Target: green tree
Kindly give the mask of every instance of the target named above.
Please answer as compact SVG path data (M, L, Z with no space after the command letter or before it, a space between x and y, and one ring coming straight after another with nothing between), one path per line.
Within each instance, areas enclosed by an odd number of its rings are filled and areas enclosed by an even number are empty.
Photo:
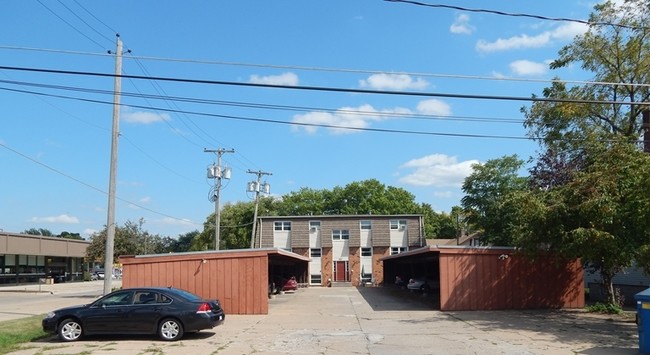
M39 236L53 236L52 232L50 230L42 228L30 228L30 229L23 231L22 234L34 235Z
M259 203L258 216L294 216L336 214L400 214L415 213L434 216L436 218L425 218L425 223L432 223L438 216L429 205L415 203L415 196L403 189L383 185L377 180L372 179L363 181L350 183L344 187L336 187L331 190L318 190L304 187L295 192L288 193L279 198L265 197L260 198ZM225 204L221 209L220 226L220 249L250 248L254 208L254 202L237 202ZM192 242L192 250L209 250L214 249L215 227L215 215L211 214L206 219L203 230ZM426 233L435 233L438 229L432 224L426 224L425 229Z
M180 235L176 238L168 237L163 237L162 241L164 248L163 252L167 253L172 252L184 252L191 251L192 244L195 238L200 234L198 230L194 230Z
M114 257L117 258L122 255L156 254L164 252L164 246L162 242L162 238L158 235L152 235L147 231L143 230L144 219L140 219L138 222L126 221L124 226L116 226L114 240ZM104 262L106 240L107 236L107 229L105 226L102 231L97 232L90 236L91 243L86 250L87 259L91 260Z
M616 304L612 281L613 277L636 259L643 260L643 254L639 254L642 245L648 245L650 250L650 156L639 151L633 144L624 142L611 145L603 145L597 149L590 149L585 168L576 172L570 182L545 190L534 190L521 199L527 202L519 204L525 207L519 210L521 231L517 244L534 252L540 248L568 257L581 257L601 273L606 290L609 304Z
M470 227L483 232L482 241L496 245L503 246L513 245L514 233L513 213L519 208L514 204L513 193L527 190L527 178L519 176L519 171L522 167L524 162L515 155L489 160L483 164L474 164L472 173L465 179L462 188L465 194L461 201L465 218Z
M535 190L516 196L517 203L525 207L517 211L521 229L519 244L523 246L542 247L567 255L581 257L600 271L607 289L609 302L615 304L611 281L613 276L637 257L635 250L643 249L647 235L647 209L643 209L648 190L639 179L648 179L642 162L645 158L633 145L642 133L642 113L648 106L637 104L649 100L650 50L649 38L650 6L648 0L628 0L616 3L609 1L595 6L590 18L591 25L586 33L577 37L560 51L557 59L550 64L551 70L577 65L594 76L592 81L609 84L588 84L568 86L558 79L541 93L546 100L536 102L529 108L521 109L526 117L525 123L531 137L540 140L543 150L532 174L531 185Z
M250 247L254 212L254 201L244 202L228 203L223 206L221 210L220 221L220 245L219 249L241 249ZM215 247L215 216L213 212L204 223L204 229L192 242L192 250L213 250ZM269 197L261 197L259 200L258 215L273 214L274 208L274 199Z
M72 233L65 231L63 231L58 237L66 239L85 240L84 239L79 233Z
M557 69L579 64L585 70L592 73L594 82L615 83L604 85L587 84L568 88L564 83L557 81L543 91L543 97L554 100L535 102L530 109L522 109L526 116L526 124L532 137L540 138L547 147L566 150L575 144L581 145L581 141L590 137L598 137L607 139L612 135L625 137L631 140L637 140L642 133L642 111L647 109L647 105L629 104L588 104L556 101L562 99L625 102L647 102L649 98L650 68L650 7L647 0L627 0L619 5L611 1L596 5L589 21L593 24L585 34L576 37L574 41L559 52L559 58L551 63L551 69ZM622 25L601 25L605 23Z

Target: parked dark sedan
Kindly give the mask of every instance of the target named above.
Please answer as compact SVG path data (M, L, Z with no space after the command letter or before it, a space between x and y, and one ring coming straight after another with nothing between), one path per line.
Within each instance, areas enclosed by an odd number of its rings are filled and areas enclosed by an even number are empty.
M183 290L174 288L132 288L114 291L98 299L90 304L59 309L49 313L43 318L42 325L44 331L57 334L62 341L76 341L83 335L100 334L157 334L162 340L173 341L180 339L184 333L195 332L205 329L210 329L223 323L225 319L225 314L218 300L203 300L199 296Z

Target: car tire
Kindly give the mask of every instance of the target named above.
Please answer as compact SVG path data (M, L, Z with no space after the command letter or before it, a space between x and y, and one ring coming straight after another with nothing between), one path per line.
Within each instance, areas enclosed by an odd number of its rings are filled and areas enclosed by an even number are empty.
M73 319L69 318L63 320L59 325L57 333L60 340L67 342L76 341L81 337L83 333L83 329L81 323Z
M166 318L161 321L158 328L158 334L161 339L165 341L175 341L180 339L183 335L183 327L181 323L177 320L173 318Z

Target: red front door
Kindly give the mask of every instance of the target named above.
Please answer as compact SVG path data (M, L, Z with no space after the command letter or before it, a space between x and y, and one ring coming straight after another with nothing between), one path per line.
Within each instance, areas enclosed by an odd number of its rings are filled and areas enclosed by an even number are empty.
M335 280L333 281L342 281L340 282L348 281L347 278L347 261L336 261L334 266L335 268Z

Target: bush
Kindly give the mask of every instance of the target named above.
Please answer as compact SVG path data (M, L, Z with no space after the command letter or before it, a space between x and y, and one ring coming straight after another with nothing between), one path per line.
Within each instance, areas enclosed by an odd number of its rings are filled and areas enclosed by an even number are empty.
M623 312L623 310L620 305L610 304L599 303L601 302L586 306L587 311L595 313L618 314L624 313Z

